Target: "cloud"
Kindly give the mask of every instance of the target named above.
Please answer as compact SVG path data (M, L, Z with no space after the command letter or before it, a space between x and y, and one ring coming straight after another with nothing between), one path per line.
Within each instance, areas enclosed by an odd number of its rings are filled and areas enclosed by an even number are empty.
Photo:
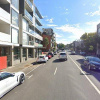
M60 43L66 44L65 45L70 43L71 41L66 40L68 39L58 39L55 41L59 44Z
M51 27L55 27L59 25L51 24L47 24L47 26Z
M53 18L49 19L46 19L47 22L52 23L53 23L54 18L53 20Z
M100 22L100 20L96 20L98 21L90 21L85 23L87 27L85 30L87 32L96 32L97 28L97 24L99 24Z
M61 34L55 33L57 38L59 38L63 37Z
M96 3L91 3L91 6L94 7L96 6Z
M76 26L74 25L76 24L72 25L67 24L65 25L64 25L60 27L56 27L57 30L60 30L68 34L69 33L73 35L71 36L75 37L72 39L80 38L81 35L85 33L84 30Z
M85 15L93 16L97 15L95 16L100 15L100 6L99 6L97 11L93 12L92 12L85 13Z

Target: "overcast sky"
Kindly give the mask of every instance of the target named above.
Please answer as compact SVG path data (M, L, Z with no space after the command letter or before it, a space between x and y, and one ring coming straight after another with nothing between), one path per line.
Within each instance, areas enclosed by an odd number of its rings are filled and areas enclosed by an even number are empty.
M44 18L42 19L42 23L44 28L53 28L53 29L56 34L57 39L57 43L62 43L66 44L71 42L80 38L80 36L86 32L96 32L97 24L100 23L100 0L34 0L35 4Z

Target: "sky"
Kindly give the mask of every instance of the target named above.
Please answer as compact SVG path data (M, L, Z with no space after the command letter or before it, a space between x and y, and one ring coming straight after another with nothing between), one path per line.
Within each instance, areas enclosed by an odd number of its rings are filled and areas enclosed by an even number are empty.
M89 33L92 32L96 32L97 30L97 24L99 24L100 22L100 0L34 0L34 2L40 12L43 17L42 22L43 28L51 28L53 29L55 34L56 34L56 39L57 43L62 43L67 44L72 42L73 41L80 39L80 38L85 32Z

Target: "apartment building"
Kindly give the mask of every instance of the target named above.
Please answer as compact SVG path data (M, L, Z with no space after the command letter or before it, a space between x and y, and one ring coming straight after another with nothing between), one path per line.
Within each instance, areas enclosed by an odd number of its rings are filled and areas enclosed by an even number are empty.
M42 50L45 51L51 51L51 49L54 50L54 43L56 43L56 35L53 30L52 28L43 28L43 31L42 36L44 40L46 37L47 37L49 41L49 42L48 46L44 49ZM43 46L45 46L44 43Z
M9 66L17 64L30 59L33 58L37 57L41 52L41 48L43 47L42 42L43 41L42 34L42 30L41 25L42 27L41 21L42 17L39 11L35 5L34 2L34 0L0 0L0 57L5 56L7 56L7 65Z

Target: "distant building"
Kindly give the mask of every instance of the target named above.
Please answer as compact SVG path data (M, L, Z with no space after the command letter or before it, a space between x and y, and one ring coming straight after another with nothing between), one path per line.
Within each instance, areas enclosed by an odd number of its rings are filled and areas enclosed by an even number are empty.
M84 47L84 42L81 40L77 40L73 42L73 46L75 51L78 51L79 49Z
M44 49L42 50L45 51L51 51L51 48L53 51L54 47L54 43L56 43L56 36L52 28L43 28L43 33L42 34L43 40L47 37L49 41L49 42L48 46ZM45 46L44 43L43 46Z

